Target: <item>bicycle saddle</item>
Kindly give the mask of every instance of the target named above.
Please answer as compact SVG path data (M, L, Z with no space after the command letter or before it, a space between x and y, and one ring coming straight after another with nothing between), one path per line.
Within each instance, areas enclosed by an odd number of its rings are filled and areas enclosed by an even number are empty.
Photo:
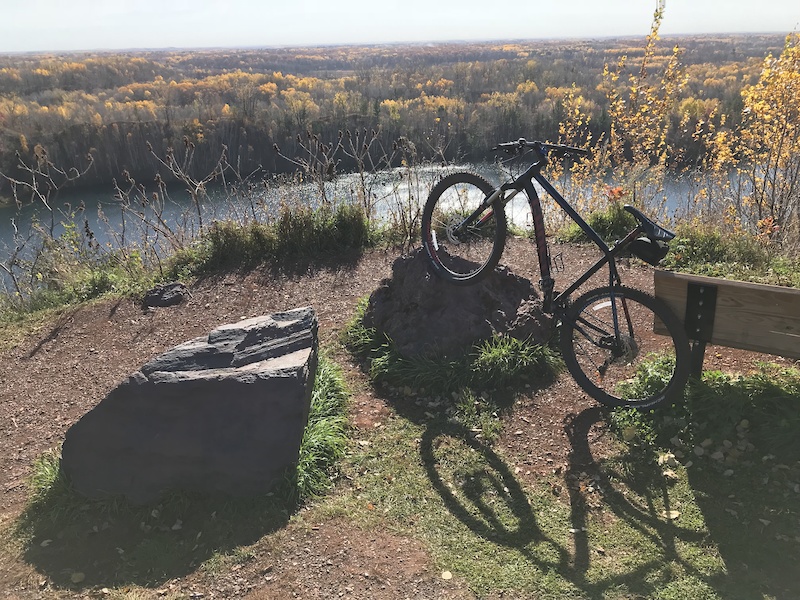
M675 237L675 233L663 228L647 217L641 211L634 207L626 204L623 208L637 219L645 234L650 239L656 241L670 241Z

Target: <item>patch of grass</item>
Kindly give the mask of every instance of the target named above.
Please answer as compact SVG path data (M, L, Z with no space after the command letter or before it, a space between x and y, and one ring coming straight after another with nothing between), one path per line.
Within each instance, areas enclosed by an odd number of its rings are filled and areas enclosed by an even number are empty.
M344 204L334 209L324 207L314 210L306 207L294 208L284 207L274 222L267 224L254 222L244 225L230 221L215 222L192 244L166 260L163 272L145 266L139 253L130 249L112 254L103 254L83 247L73 226L61 238L45 239L40 259L30 269L31 284L22 296L6 294L0 297L0 320L9 321L19 320L20 315L71 305L106 296L139 296L156 283L165 280L184 279L215 272L289 260L335 256L346 250L361 249L373 245L377 236L360 207Z
M301 444L297 468L293 475L292 487L293 495L301 501L320 495L331 487L335 469L346 450L348 438L347 433L347 404L349 397L343 378L342 370L329 359L321 357L317 370L308 423Z
M361 360L373 383L400 390L406 395L424 396L429 407L444 406L443 413L470 428L480 428L486 439L494 439L500 430L499 414L512 403L516 391L534 385L538 387L549 381L564 367L557 352L548 346L504 336L496 336L477 345L459 356L430 355L407 357L400 354L386 335L364 325L363 318L368 302L363 298L343 334L344 345Z
M764 454L777 454L788 460L800 460L800 370L768 363L757 363L751 373L744 375L733 375L715 371L705 371L701 381L690 382L686 389L683 401L646 412L623 408L612 411L611 422L625 437L650 447L690 449L706 440L711 440L712 444L707 446L709 455L726 440L741 453L751 444ZM643 364L630 384L631 393L640 394L650 385L668 376L671 365L669 358L659 357Z
M716 228L695 223L678 226L677 237L670 242L670 251L662 263L665 268L702 275L793 287L800 287L800 260L789 256L780 255L779 248L765 245L754 237L742 232L723 232Z
M86 257L79 262L64 263L52 268L47 274L38 274L39 283L35 285L29 294L23 297L7 295L0 299L0 320L8 322L19 321L24 315L77 304L108 296L128 296L141 294L155 282L155 274L145 270L137 259L124 260L117 256L93 257Z
M195 244L172 258L170 272L176 276L199 275L228 269L247 268L260 264L288 259L331 256L348 249L361 249L373 245L375 235L361 208L354 205L343 204L334 209L325 206L315 210L307 207L292 208L284 207L275 221L271 223L252 222L245 225L230 221L215 222Z
M507 336L498 336L479 344L472 355L471 365L475 380L494 387L504 386L521 381L543 382L549 380L564 367L557 353L546 346Z
M591 492L586 489L580 472L585 465L543 477L527 478L521 475L528 457L508 454L480 439L467 427L434 419L419 424L396 416L367 436L368 443L359 445L343 464L349 488L326 499L315 518L343 517L361 526L422 540L440 572L446 570L463 580L478 597L563 598L731 598L743 600L766 593L772 584L751 572L729 571L732 535L716 522L708 523L709 506L720 496L726 499L734 485L720 474L709 472L709 479L697 485L688 470L676 467L677 479L667 479L651 461L638 459L636 455L613 456L597 463L599 473ZM787 570L781 581L791 581L790 558L780 562ZM768 536L755 534L758 545L774 543ZM713 489L719 479L726 479L718 496Z

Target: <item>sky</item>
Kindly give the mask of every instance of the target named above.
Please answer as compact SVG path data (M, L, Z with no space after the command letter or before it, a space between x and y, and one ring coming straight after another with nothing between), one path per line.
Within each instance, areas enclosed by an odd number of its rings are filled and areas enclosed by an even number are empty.
M563 38L593 38L615 36L643 36L648 33L657 0L280 0L12 0L0 0L0 52L111 50L139 48L187 48L287 46L440 41ZM667 0L661 34L674 34L800 31L800 0Z

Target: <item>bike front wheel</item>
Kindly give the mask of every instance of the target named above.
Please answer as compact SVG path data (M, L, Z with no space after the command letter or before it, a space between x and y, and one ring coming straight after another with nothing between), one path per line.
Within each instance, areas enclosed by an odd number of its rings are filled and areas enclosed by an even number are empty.
M422 220L422 241L435 273L451 283L463 285L475 283L492 271L499 261L504 248L507 226L505 213L499 202L483 207L486 198L496 190L485 178L475 174L463 172L446 176L433 187L424 208Z
M580 387L596 400L611 407L625 406L641 408L652 408L666 401L678 399L687 383L690 371L690 352L688 339L680 321L668 307L656 298L639 290L618 286L594 289L579 297L567 310L562 319L560 338L561 349L566 366Z

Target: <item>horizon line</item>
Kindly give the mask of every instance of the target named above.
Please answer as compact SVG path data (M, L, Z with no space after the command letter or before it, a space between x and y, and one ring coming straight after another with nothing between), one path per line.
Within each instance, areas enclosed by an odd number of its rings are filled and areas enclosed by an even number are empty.
M565 36L522 38L494 38L411 41L359 42L346 43L251 45L236 46L232 45L195 46L132 47L118 48L104 47L64 50L0 50L0 56L39 55L55 54L59 55L101 53L129 53L236 50L269 50L284 49L293 50L317 48L342 48L396 46L457 45L475 44L539 42L611 40L638 39L647 36L630 34L616 35L611 34L594 36ZM734 36L741 37L754 36L791 35L797 31L757 31L745 32L738 31L734 32L672 33L659 34L659 39L670 38L691 38L715 36Z

